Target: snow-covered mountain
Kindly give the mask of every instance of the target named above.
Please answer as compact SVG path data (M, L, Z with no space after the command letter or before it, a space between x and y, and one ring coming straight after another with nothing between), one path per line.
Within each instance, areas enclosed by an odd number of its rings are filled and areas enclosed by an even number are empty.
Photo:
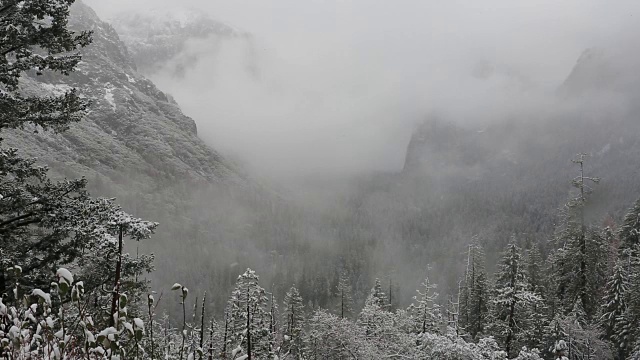
M26 79L22 87L30 91L55 93L73 87L92 100L89 116L63 134L41 133L34 134L29 131L16 131L5 139L6 143L17 147L51 165L53 171L63 167L67 176L74 174L101 178L103 182L112 180L114 184L135 182L146 187L159 182L176 180L202 182L240 182L244 181L232 164L198 138L195 121L183 114L180 108L172 99L136 70L134 59L111 25L99 19L92 9L79 2L72 9L71 26L76 29L89 29L94 31L94 42L82 51L83 59L77 70L69 76L45 75Z
M188 67L196 62L199 54L182 54L190 41L207 41L211 43L225 39L244 37L248 35L228 25L213 19L201 11L181 8L171 9L164 8L150 10L143 13L123 13L114 17L111 22L123 41L129 47L132 58L141 73L148 75L170 65L172 73L179 75Z

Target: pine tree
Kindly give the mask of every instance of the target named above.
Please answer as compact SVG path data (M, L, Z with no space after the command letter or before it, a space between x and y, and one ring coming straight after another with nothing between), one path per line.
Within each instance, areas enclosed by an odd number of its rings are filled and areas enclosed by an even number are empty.
M540 254L538 246L534 244L527 252L524 262L527 286L528 291L537 296L532 298L525 310L526 312L524 323L520 325L523 330L526 346L529 348L540 348L543 343L545 329L548 323L548 309L545 300L545 278L543 273L542 258Z
M535 244L526 252L525 263L525 271L527 279L529 285L528 289L542 296L546 287L544 275L543 262L539 247Z
M636 327L640 319L640 206L640 199L638 199L625 215L622 225L618 234L620 241L619 254L620 266L622 266L627 275L627 284L628 290L624 299L627 307L626 311L616 319L616 330L613 337L614 343L623 344L628 354L640 354L640 330Z
M625 216L619 232L621 254L625 253L625 250L637 249L636 245L640 245L640 199L637 199L634 204L627 212Z
M574 305L568 316L565 317L563 327L568 335L566 340L569 346L567 355L571 359L612 359L611 343L602 339L604 336L599 324L594 324L588 321L586 312L582 306L582 302L580 298L576 298Z
M468 332L471 336L475 338L477 334L482 333L486 325L488 313L489 295L487 277L484 264L485 260L484 249L475 235L468 249L466 270L460 298L460 326Z
M375 280L374 286L371 290L372 301L374 301L375 305L379 306L381 308L386 308L388 305L388 301L386 295L383 290L380 280L377 277Z
M623 329L621 321L626 314L627 307L626 302L626 298L628 294L628 276L622 263L619 260L614 267L612 276L607 285L607 289L603 300L601 322L604 329L605 337L613 342L618 352L620 358L624 360L625 354L625 341L622 335Z
M446 324L449 330L458 333L459 309L459 303L457 299L453 294L448 296L446 312L447 320Z
M270 353L270 355L274 355L278 348L277 341L278 343L279 329L279 310L278 305L273 292L270 292L270 306L269 317L269 331L268 338Z
M416 290L418 295L414 296L414 303L410 309L415 322L415 329L417 333L436 333L440 332L440 328L442 321L442 316L440 310L440 306L435 302L439 294L433 290L437 289L437 285L430 282L428 276L421 285L421 289Z
M556 242L559 248L554 255L555 278L557 289L557 295L565 314L573 308L576 299L580 299L581 305L585 312L587 320L591 320L597 313L599 306L596 300L601 293L605 283L607 255L607 248L602 235L598 230L588 226L585 221L585 209L588 204L588 196L594 191L587 183L599 183L599 178L585 176L584 169L586 154L579 154L573 162L579 165L579 175L572 180L572 185L576 189L576 193L565 206L562 216L562 221L556 232Z
M617 321L616 342L623 343L630 353L637 353L640 349L640 330L637 325L640 320L640 245L634 245L630 248L624 249L621 255L621 259L625 263L620 265L623 265L628 276L628 289L625 301L627 308L626 312Z
M544 331L542 351L545 359L553 356L556 352L556 345L561 341L564 343L568 337L568 335L564 327L563 317L560 315L556 315L546 326Z
M527 289L528 287L522 266L520 251L513 238L502 258L498 273L496 275L495 294L493 299L492 316L493 323L490 326L493 333L504 347L507 354L513 355L520 348L523 341L522 336L523 329L519 327L528 306L534 301L539 301L539 297Z
M269 334L269 316L266 309L268 301L264 289L258 285L259 277L253 270L247 269L243 274L239 276L234 289L229 300L230 312L229 316L230 326L230 333L229 338L230 346L228 350L237 354L241 350L247 357L247 359L258 359L267 358L271 352Z
M292 286L286 294L284 299L283 322L284 327L283 332L284 338L283 347L284 353L290 354L295 358L300 358L304 351L304 346L303 342L304 334L303 332L305 320L303 300L295 286Z
M626 354L635 354L640 355L638 346L634 339L637 332L637 322L634 322L634 317L628 307L624 313L617 318L615 323L614 332L610 339L617 349L618 357L620 359L625 359ZM639 357L630 357L636 359Z
M76 0L4 0L0 5L0 27L3 35L0 39L0 86L3 90L0 94L0 131L6 128L21 128L29 124L38 126L45 130L63 131L67 129L70 122L80 121L88 105L87 101L82 99L74 89L62 95L45 97L29 96L22 94L18 87L20 78L26 72L34 69L37 76L47 72L55 72L68 75L82 59L75 51L91 43L91 32L86 31L76 34L70 31L67 26L69 8Z
M338 315L341 319L352 316L353 310L353 305L352 290L349 279L346 272L341 272L339 280L337 287L337 298L338 296L337 311Z

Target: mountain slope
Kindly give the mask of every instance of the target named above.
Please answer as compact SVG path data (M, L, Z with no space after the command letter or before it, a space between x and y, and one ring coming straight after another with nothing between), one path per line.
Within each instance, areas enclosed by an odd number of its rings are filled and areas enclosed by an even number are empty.
M232 182L240 183L244 181L236 168L198 138L195 122L181 112L180 107L152 83L136 71L136 67L126 47L112 27L99 19L89 7L79 3L73 7L71 25L74 29L89 29L94 31L94 42L88 48L83 50L83 60L76 71L69 76L35 76L26 80L23 85L24 90L44 93L56 93L74 86L93 102L87 117L78 124L73 124L68 132L59 135L26 131L16 131L7 136L6 143L21 149L28 155L35 156L52 165L54 170L64 168L67 176L73 173L94 176L100 175L117 183L122 182L123 176L128 180L135 180L142 185L159 181Z

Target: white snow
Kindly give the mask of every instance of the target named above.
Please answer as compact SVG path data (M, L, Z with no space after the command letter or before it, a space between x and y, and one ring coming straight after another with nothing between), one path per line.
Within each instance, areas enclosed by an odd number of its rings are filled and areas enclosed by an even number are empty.
M19 328L15 325L11 327L8 332L8 335L10 339L15 339L19 338L20 334Z
M73 88L68 85L64 84L58 84L40 83L41 87L51 95L56 96L61 96L72 89Z
M134 83L135 85L136 81L136 80L128 74L126 72L125 74L127 78L129 83Z
M108 327L101 331L98 335L99 337L102 336L108 337L118 333L118 331L113 327Z
M73 276L70 271L65 268L59 268L56 273L56 275L60 278L65 280L69 285L73 283Z
M138 318L135 318L133 319L134 323L136 329L142 329L140 330L144 331L144 323L142 319Z
M105 93L104 98L111 106L113 110L114 112L117 108L115 101L114 96L112 92L112 88L105 88Z
M51 306L51 301L50 294L44 292L43 290L39 289L35 289L31 292L33 296L37 296L43 299L47 305Z

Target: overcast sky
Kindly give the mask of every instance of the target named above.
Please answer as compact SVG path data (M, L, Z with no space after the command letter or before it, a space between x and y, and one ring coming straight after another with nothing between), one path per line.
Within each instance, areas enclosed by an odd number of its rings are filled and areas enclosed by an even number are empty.
M401 168L408 139L415 124L430 113L443 113L458 121L478 123L545 105L556 87L565 79L582 51L589 47L635 48L640 20L640 1L553 0L535 1L491 0L480 1L374 0L85 0L104 18L114 17L118 12L181 6L205 11L218 20L255 35L250 60L244 46L228 44L222 53L204 55L199 65L181 81L160 76L156 80L162 89L174 95L186 113L197 120L201 136L214 146L238 156L259 171L275 170L280 173L375 170L397 170ZM247 61L254 62L259 76L249 76L245 70ZM494 69L486 76L485 68Z

